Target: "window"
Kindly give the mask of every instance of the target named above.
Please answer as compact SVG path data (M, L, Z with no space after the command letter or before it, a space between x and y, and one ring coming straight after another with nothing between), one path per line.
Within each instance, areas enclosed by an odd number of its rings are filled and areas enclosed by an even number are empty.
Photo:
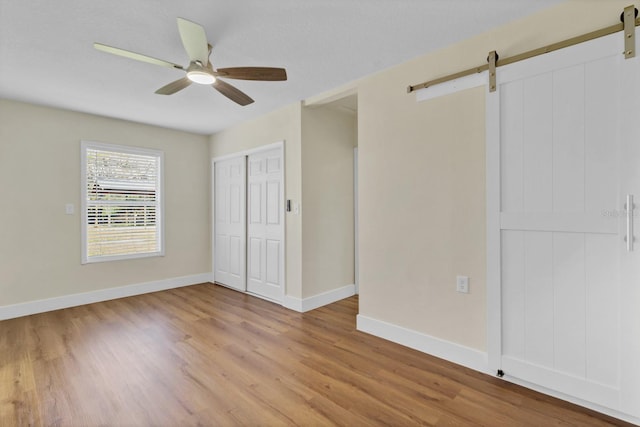
M88 263L132 258L164 255L163 235L162 182L163 155L161 151L83 141L81 145L82 159L82 263Z

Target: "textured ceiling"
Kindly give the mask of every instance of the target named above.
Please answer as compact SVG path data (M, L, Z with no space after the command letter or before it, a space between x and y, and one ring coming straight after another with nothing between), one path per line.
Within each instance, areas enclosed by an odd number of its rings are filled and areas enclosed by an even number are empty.
M53 106L205 134L209 134L290 103L304 99L474 35L557 3L562 0L197 0L179 2L174 0L0 0L0 97ZM235 66L269 66L286 68L290 79L285 82L228 81L255 99L250 106L240 107L210 88L196 85L170 96L155 95L154 90L183 76L182 72L103 53L91 47L95 41L185 65L189 62L178 35L176 16L202 24L213 47L212 61L215 68Z

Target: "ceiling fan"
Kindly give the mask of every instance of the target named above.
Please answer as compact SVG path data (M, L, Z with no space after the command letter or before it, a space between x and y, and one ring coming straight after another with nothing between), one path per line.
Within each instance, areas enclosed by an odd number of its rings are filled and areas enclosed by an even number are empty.
M109 53L153 64L186 71L186 76L170 83L155 91L156 94L171 95L187 87L192 83L196 83L204 85L209 85L228 98L242 106L254 103L253 99L235 87L225 82L220 78L266 81L283 81L287 80L286 70L282 68L262 67L238 67L214 69L209 59L213 47L208 43L204 29L201 25L182 18L177 18L178 28L183 45L190 59L190 63L187 67L145 55L98 43L93 43L96 49Z

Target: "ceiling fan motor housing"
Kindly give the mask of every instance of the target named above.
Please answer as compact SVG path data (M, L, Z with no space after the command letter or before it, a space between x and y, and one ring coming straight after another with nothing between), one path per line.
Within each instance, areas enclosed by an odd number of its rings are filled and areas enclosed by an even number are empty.
M200 84L213 84L216 80L214 76L204 67L197 61L192 61L187 69L187 77L193 82Z

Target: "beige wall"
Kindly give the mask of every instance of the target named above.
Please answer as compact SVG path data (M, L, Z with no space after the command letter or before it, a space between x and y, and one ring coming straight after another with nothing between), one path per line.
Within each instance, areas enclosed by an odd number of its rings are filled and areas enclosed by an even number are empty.
M285 141L285 198L300 202L302 197L301 180L301 107L299 103L295 103L250 121L232 127L210 137L210 156L214 158L274 143L280 141ZM302 298L301 246L302 236L302 217L287 211L286 218L286 254L285 259L286 281L285 290L287 295L297 298Z
M360 314L480 350L485 350L486 330L485 261L485 139L484 90L480 88L420 103L405 92L407 86L481 64L486 60L487 52L496 49L502 58L619 22L620 13L631 1L608 1L584 0L569 2L445 49L372 76L357 83L359 103ZM456 274L470 275L470 295L455 292Z
M322 107L305 107L302 111L302 166L303 200L302 259L303 297L308 297L348 285L354 284L354 237L353 148L357 143L357 123L355 114L346 113L328 106Z
M207 137L85 114L0 99L0 182L2 205L0 212L0 306L120 286L210 272L209 193L209 169ZM165 208L166 256L131 260L80 265L80 140L89 140L159 149L165 152ZM76 210L75 215L65 215L65 203L74 203Z
M209 158L286 140L286 198L302 202L303 188L302 110L299 102L210 137L208 148L205 137L126 122L7 101L0 101L0 185L3 193L0 214L0 305L210 271L209 226ZM620 12L631 0L574 0L337 89L358 94L360 273L360 314L484 351L486 347L484 154L484 90L476 89L421 103L406 93L406 86L483 63L490 49L505 57L619 22ZM79 206L79 144L80 138L143 146L166 150L167 256L163 257L80 266L80 215L64 216L64 203L72 202ZM315 293L313 288L303 291L303 217L287 213L287 244L286 267L287 294L298 299ZM471 294L455 293L456 274L471 276Z

